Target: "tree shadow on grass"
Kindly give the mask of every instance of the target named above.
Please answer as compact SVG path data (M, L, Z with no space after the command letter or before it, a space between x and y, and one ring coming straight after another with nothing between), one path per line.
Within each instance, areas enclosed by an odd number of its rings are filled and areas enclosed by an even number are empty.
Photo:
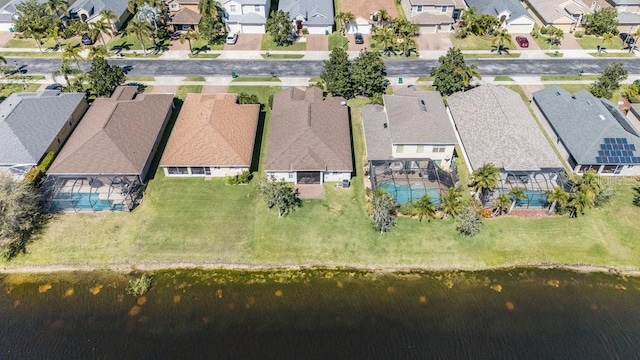
M116 53L114 54L119 54L124 50L131 50L131 47L134 45L131 43L124 42L124 43L117 45L113 46L110 50L110 51Z
M202 53L200 52L205 52L210 50L212 49L208 46L210 45L205 45L200 47L194 48L193 49L193 54L195 54L196 55Z

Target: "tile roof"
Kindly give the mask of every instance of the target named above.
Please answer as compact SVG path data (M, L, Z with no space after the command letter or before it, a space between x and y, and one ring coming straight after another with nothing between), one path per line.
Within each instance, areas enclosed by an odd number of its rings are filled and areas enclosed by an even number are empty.
M480 86L468 91L455 93L448 98L447 102L463 145L473 169L479 168L487 163L492 163L499 168L516 171L534 171L544 168L562 168L560 161L556 155L518 93L506 88L488 84Z
M634 144L640 151L640 132L618 109L616 105L605 99L598 99L587 91L583 90L573 94L557 86L553 86L538 91L533 94L533 100L551 125L567 149L579 164L595 164L600 145L604 143L604 138L627 138L628 144Z
M432 5L441 6L445 5L450 6L454 6L457 8L464 8L464 5L463 0L409 0L410 4L413 5Z
M487 14L497 16L506 9L510 14L510 19L514 20L520 17L525 17L533 21L534 21L532 17L523 6L519 0L465 0L468 6L475 9L478 14Z
M455 22L450 15L435 14L427 12L424 12L411 17L411 22L421 25L431 25L448 24L452 24Z
M73 14L81 10L86 10L90 15L89 20L97 17L102 10L113 10L115 14L119 19L127 10L129 0L76 0L73 4L69 6L69 13Z
M181 109L159 165L162 166L250 166L253 152L260 108L258 104L241 105L236 103L236 94L188 94Z
M581 11L582 13L586 13L590 12L590 8L580 0L568 0L572 2L566 5L567 0L526 0L534 10L542 19L547 24L555 21L566 16L567 19L571 19L575 22L569 11L573 12L577 11Z
M48 174L137 174L145 176L142 172L152 154L153 147L165 126L173 107L173 94L140 94L134 97L136 87L124 86L116 89L111 98L100 98L95 100L49 169Z
M199 13L192 10L188 8L183 8L171 16L171 24L185 24L190 25L199 24L202 17Z
M314 25L332 25L334 22L334 15L333 0L279 0L278 9L289 13L292 19L300 15L305 18L305 24Z
M323 90L313 87L304 90L289 88L275 95L273 101L273 107L268 139L265 166L266 171L353 171L351 143L348 107L341 104L346 101L340 97L331 97L323 98Z
M75 110L82 106L86 107L85 95L81 93L62 93L58 91L42 91L26 93L13 93L0 104L0 164L36 164L55 140L62 129L72 117Z
M224 0L220 2L223 5L227 3L232 1L238 3L242 5L266 5L268 0Z

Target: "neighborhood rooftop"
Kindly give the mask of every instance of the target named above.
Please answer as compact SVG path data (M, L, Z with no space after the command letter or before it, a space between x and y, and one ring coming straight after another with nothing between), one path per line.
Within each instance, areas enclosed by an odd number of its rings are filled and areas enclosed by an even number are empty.
M273 107L268 140L265 167L266 171L352 171L353 168L348 108L344 99L340 97L324 97L321 89L314 87L303 90L291 87L275 95L273 101Z
M111 98L99 98L95 100L59 154L49 170L48 174L142 174L159 135L163 130L173 106L173 94L136 94L136 86L123 86L117 88Z
M521 4L519 0L466 0L468 7L475 8L476 12L480 14L487 14L497 16L503 11L506 10L511 14L509 15L510 19L516 19L523 16L532 19L532 17Z
M545 168L562 168L561 163L518 93L506 88L488 84L480 86L468 91L455 93L448 98L448 104L472 169L476 169L487 163L492 163L496 166L508 171L535 171Z
M623 145L633 145L632 157L639 157L634 151L640 151L640 140L639 131L618 109L616 105L605 99L598 99L587 91L583 90L573 94L557 86L553 86L533 93L533 100L560 138L567 149L579 164L618 163L626 163L622 161L602 161L598 162L596 158L602 158L600 151L605 151L609 149L602 149L601 145L608 145L611 139L625 139L624 144L620 141L616 141L616 148L619 143ZM619 149L611 149L617 152L610 157L615 157ZM624 148L619 151L632 151Z
M175 124L160 163L161 166L205 166L210 165L249 166L251 163L260 108L259 104L236 104L236 94L214 94L210 95L190 93L186 97L178 118Z
M529 5L534 8L536 13L547 23L553 23L554 21L564 17L573 18L572 14L580 13L585 14L590 12L589 7L580 0L569 0L568 5L566 0L528 0Z
M73 114L81 103L85 101L85 93L62 93L58 91L41 91L33 93L13 93L0 104L0 164L36 164L55 140L61 130L71 119Z
M278 9L289 13L292 18L294 18L300 15L305 18L305 24L312 25L333 25L334 21L334 17L333 0L279 0Z

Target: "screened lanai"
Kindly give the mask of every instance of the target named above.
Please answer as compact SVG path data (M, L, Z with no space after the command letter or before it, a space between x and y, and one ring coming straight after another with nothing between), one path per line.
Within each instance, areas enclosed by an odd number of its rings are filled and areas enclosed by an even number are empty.
M508 194L515 188L524 188L526 199L516 200L516 206L524 208L539 207L545 207L549 205L545 194L547 190L552 190L556 187L560 186L566 191L571 191L572 185L564 169L543 169L538 172L506 171L501 171L496 190L487 194L481 199L486 206L491 207L499 194L503 193Z
M372 190L383 189L389 194L395 198L398 204L404 204L413 200L419 200L425 195L429 195L435 204L439 204L442 195L448 188L456 185L458 181L455 169L450 172L445 171L439 168L433 160L426 159L404 159L402 160L385 161L377 160L369 162L369 171Z
M138 176L119 176L48 176L42 187L50 201L50 210L54 212L62 210L83 211L130 211L138 204L142 196L143 186Z

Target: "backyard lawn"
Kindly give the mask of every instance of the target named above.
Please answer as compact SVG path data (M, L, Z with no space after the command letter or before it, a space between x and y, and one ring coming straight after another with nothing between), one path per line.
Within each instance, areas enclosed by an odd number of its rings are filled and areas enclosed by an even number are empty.
M357 172L349 189L340 189L325 183L323 200L304 200L301 207L285 218L278 219L276 211L268 210L254 190L255 180L248 186L227 186L221 178L206 182L200 178L165 178L159 170L149 184L142 204L131 213L79 214L63 214L50 221L41 237L29 246L27 255L18 257L9 263L1 262L2 266L85 265L105 270L114 264L127 267L137 264L207 263L267 266L302 265L331 265L374 268L395 267L455 268L472 269L520 264L557 263L584 263L615 266L640 267L640 245L637 241L636 223L640 210L631 204L631 188L636 181L618 181L611 185L617 190L611 204L601 209L593 209L576 219L560 216L531 219L508 217L486 220L479 236L467 238L456 233L453 219L420 222L405 217L397 219L398 225L390 233L382 235L374 231L365 213L363 161L364 147L360 110L369 100L358 98L349 100ZM263 102L268 102L269 96L278 91L278 87L230 86L229 92L255 92ZM266 105L265 130L262 134L262 155L266 147L270 111ZM178 97L190 91L199 91L198 87L180 86ZM459 169L466 165L458 158Z
M268 50L266 51L275 50L300 51L306 51L306 42L296 42L288 46L278 46L273 40L271 35L267 33L262 38L261 50Z

